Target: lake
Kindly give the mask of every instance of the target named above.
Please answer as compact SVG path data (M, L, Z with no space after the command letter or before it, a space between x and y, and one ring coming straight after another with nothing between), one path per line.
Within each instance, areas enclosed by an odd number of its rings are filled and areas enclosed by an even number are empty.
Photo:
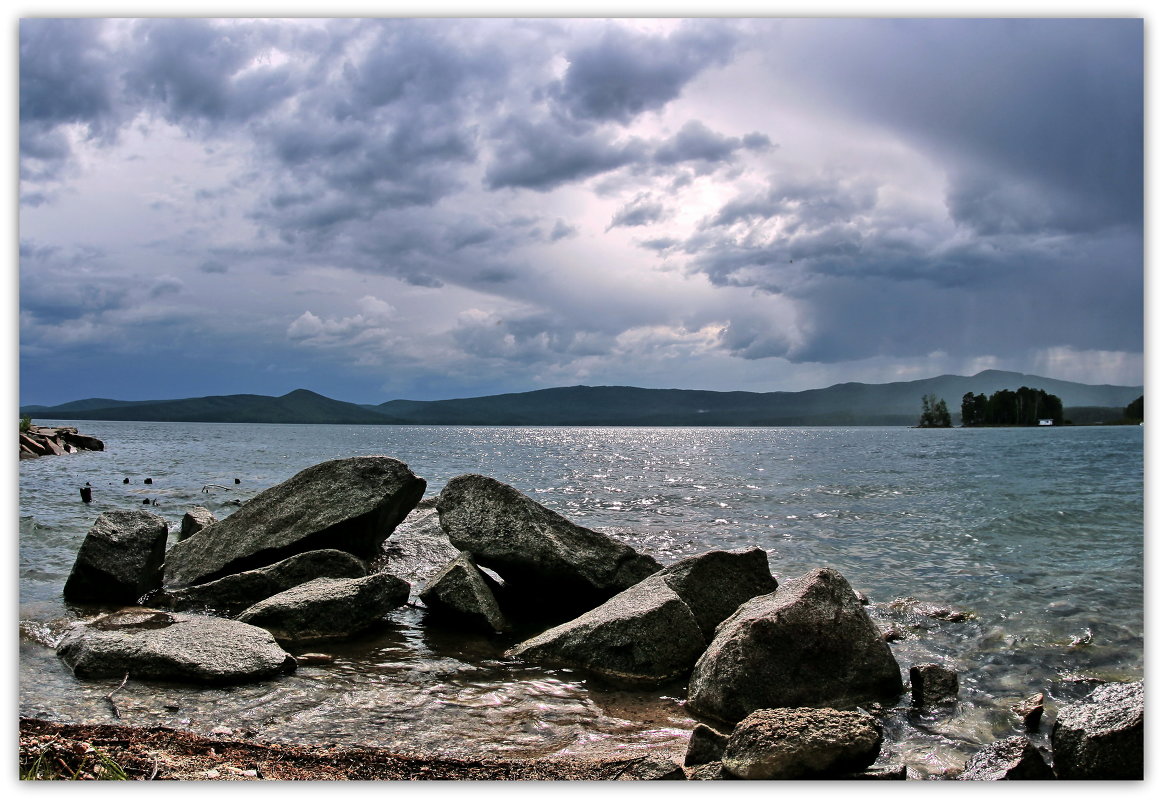
M834 567L873 601L868 611L881 626L901 625L906 636L891 647L906 676L909 664L937 661L960 671L960 700L950 715L911 711L907 693L885 718L888 738L879 763L905 762L914 778L938 777L990 741L1022 732L1008 705L1034 692L1046 692L1049 721L1057 705L1081 698L1100 681L1143 677L1143 429L1138 426L1016 429L808 428L542 428L331 426L56 421L105 440L106 450L20 462L20 713L57 721L113 722L105 696L118 682L76 680L51 650L67 623L94 611L65 604L60 594L84 535L102 510L140 508L147 497L174 532L188 507L205 505L221 519L239 502L321 460L378 453L404 460L435 495L455 475L472 472L496 477L582 525L607 533L666 564L704 550L760 546L780 582L817 567ZM501 657L511 639L444 632L423 625L424 610L403 607L368 636L327 649L334 662L304 667L292 676L240 687L211 689L131 681L117 695L123 722L207 731L221 725L265 741L325 743L498 756L578 755L662 749L681 755L694 722L682 708L682 685L644 693L619 692L569 670L545 670ZM973 613L965 622L901 620L887 604L906 595ZM81 503L78 487L92 485L93 503ZM1035 742L1046 744L1046 722Z

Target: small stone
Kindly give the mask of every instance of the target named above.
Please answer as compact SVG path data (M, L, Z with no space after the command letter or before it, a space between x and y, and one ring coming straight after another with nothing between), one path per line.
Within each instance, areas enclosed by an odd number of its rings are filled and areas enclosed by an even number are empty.
M958 677L956 671L935 663L923 663L910 667L910 677L913 705L921 708L952 704L956 702L958 690Z
M715 762L721 762L729 735L716 730L700 722L692 732L684 760L684 766L695 766Z
M1039 692L1010 707L1013 712L1022 720L1026 730L1032 732L1038 729L1044 710L1044 693Z

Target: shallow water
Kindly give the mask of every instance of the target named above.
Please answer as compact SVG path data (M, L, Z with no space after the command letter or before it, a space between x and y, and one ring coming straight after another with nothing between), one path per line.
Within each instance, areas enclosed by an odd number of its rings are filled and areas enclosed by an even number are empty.
M56 720L110 722L109 682L78 682L50 649L66 622L95 612L65 605L60 592L85 533L101 510L138 507L149 497L174 530L188 506L205 505L221 518L250 496L319 461L344 456L381 453L401 459L427 481L430 496L455 475L475 471L503 480L581 524L604 531L667 563L712 548L763 547L781 581L820 566L834 567L874 601L869 611L880 624L900 626L907 637L891 645L904 673L915 662L941 661L962 673L959 706L932 717L910 711L907 696L884 714L890 738L880 762L905 761L916 777L939 776L989 741L1021 732L1008 704L1038 690L1048 693L1042 743L1056 704L1080 698L1099 680L1141 678L1143 670L1143 440L1138 426L1041 429L779 428L775 429L375 427L79 422L79 429L105 440L107 451L22 461L20 467L21 713ZM230 689L201 689L131 681L117 695L125 723L174 725L204 732L219 726L250 732L259 739L519 756L667 748L681 754L693 723L682 707L682 685L644 694L613 691L576 672L543 670L502 659L506 638L442 633L423 624L423 610L403 607L370 636L329 649L336 660L278 680ZM886 603L905 595L973 612L974 618L957 624L891 612ZM81 504L78 486L93 486L93 504Z

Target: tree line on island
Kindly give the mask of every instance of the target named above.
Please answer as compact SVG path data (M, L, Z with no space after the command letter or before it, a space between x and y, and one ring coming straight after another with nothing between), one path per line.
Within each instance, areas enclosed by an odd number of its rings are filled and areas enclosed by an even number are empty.
M1062 425L1071 422L1064 420L1063 405L1060 398L1043 390L1022 386L1018 390L1002 389L989 396L967 392L961 399L961 423L962 427ZM931 393L922 396L922 411L918 424L920 428L952 427L952 417L945 400ZM1143 421L1143 395L1124 408L1124 419L1119 423L1137 423Z

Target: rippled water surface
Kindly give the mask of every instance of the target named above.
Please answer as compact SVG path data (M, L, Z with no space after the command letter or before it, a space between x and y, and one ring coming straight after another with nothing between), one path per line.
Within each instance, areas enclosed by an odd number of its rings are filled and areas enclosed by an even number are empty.
M1046 691L1050 716L1056 704L1083 696L1099 680L1140 678L1143 670L1143 440L1138 426L1037 429L781 428L777 429L372 427L82 422L77 427L104 440L107 451L22 461L20 467L21 713L59 720L110 722L109 682L78 682L50 649L66 623L96 610L65 605L60 593L81 541L101 510L140 507L144 498L176 528L187 507L204 504L221 518L258 492L326 458L382 453L405 461L435 495L452 476L477 471L508 483L583 525L601 530L667 563L709 549L758 545L768 551L772 571L780 581L819 566L834 567L871 598L873 618L906 634L891 646L904 672L915 662L940 661L961 673L960 704L953 710L929 717L910 711L906 695L885 719L891 740L880 761L905 761L917 776L935 776L960 765L980 745L1020 731L1007 706L1030 692ZM423 626L423 610L402 607L371 635L330 649L336 660L274 681L230 689L204 689L131 681L117 695L124 722L173 725L203 732L222 725L267 740L337 743L510 756L600 753L651 748L682 750L693 723L682 707L682 685L644 694L614 691L571 671L548 671L502 659L505 638L452 634ZM973 612L971 620L955 623L893 612L887 602L907 595ZM78 487L93 486L93 504L81 504Z

